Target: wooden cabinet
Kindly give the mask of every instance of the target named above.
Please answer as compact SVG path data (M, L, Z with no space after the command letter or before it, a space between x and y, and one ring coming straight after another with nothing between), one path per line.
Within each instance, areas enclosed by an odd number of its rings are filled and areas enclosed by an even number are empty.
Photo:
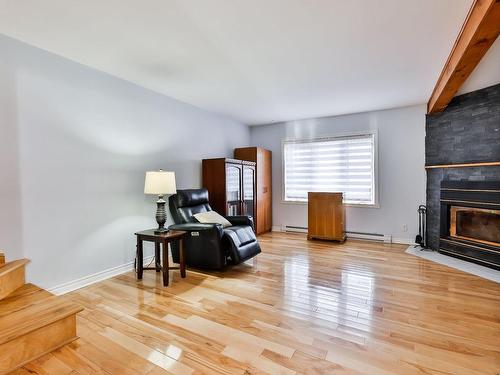
M345 208L343 204L343 198L342 193L310 192L308 194L308 239L319 239L345 241Z
M203 175L203 187L207 188L209 193L209 199L212 209L225 216L242 215L249 215L254 216L256 209L256 170L254 162L223 158L205 159L202 161Z
M243 148L238 148L234 150L234 158L242 160L251 161L256 163L256 210L254 216L255 225L257 234L271 231L272 227L272 152L268 150L258 147L247 147Z

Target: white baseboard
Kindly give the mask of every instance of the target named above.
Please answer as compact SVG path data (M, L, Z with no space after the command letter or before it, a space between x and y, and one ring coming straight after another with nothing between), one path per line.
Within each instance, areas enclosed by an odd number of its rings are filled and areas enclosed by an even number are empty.
M351 233L347 232L347 237L354 239L360 239L374 241L378 241L388 243L406 244L410 245L415 244L414 240L410 238L394 237L391 235L376 235L360 233ZM298 227L294 228L288 228L285 226L272 226L272 232L286 232L307 233L307 228Z
M56 295L62 295L70 292L110 278L130 271L134 269L134 261L131 261L119 266L113 267L106 270L101 271L97 273L90 275L68 282L62 284L48 289L48 291ZM155 256L149 256L144 258L144 264L148 264Z

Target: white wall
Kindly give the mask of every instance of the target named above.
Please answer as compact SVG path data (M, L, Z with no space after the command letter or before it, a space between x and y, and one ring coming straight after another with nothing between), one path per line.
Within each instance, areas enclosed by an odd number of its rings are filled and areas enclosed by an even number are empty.
M155 198L143 196L144 171L159 168L176 171L178 188L200 187L201 183L201 158L231 156L233 148L249 144L248 126L177 101L6 37L0 36L0 179L0 249L6 250L9 258L28 257L32 262L28 269L28 279L44 287L49 288L129 262L135 257L134 231L155 227Z
M22 224L20 179L19 156L19 134L17 126L16 87L16 82L15 77L11 70L6 67L4 54L0 52L0 249L6 252L10 259L17 259L22 257Z
M298 203L282 203L282 141L289 139L303 139L376 129L378 133L378 178L380 208L347 207L347 230L368 233L391 234L396 240L412 241L417 231L417 206L425 203L425 172L424 167L425 117L426 109L424 105L393 109L341 116L311 119L251 127L251 144L267 148L273 152L273 225L281 227L282 225L307 226L307 205ZM404 223L409 227L407 233L403 229Z

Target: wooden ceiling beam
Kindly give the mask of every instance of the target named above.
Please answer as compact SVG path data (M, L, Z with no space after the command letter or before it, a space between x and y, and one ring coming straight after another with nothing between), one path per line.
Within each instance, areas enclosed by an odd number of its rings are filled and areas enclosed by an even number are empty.
M429 114L443 111L459 89L477 65L481 59L496 39L500 32L500 0L475 0L470 10L444 67L435 86L427 105L427 111Z

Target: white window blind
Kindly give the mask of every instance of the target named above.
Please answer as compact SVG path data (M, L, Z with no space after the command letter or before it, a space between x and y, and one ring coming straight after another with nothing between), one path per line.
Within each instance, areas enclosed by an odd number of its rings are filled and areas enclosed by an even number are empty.
M307 193L316 191L335 192L344 192L344 203L375 205L375 138L374 134L326 138L304 141L284 141L284 201L307 201Z

